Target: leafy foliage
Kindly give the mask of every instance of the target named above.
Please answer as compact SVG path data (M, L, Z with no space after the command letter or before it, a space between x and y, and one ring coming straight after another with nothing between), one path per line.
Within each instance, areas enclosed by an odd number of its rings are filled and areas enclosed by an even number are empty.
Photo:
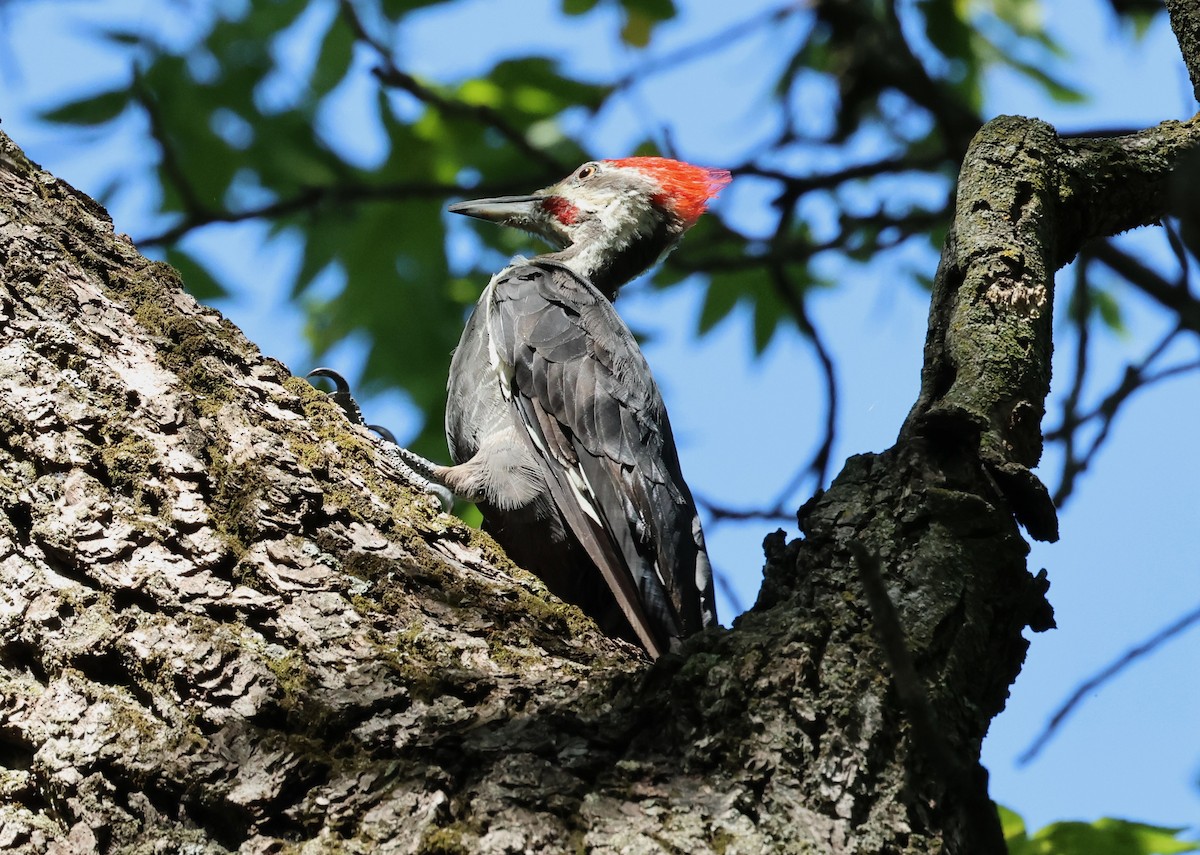
M265 218L274 232L302 241L304 258L291 288L309 312L308 334L315 360L350 335L365 335L373 345L364 378L368 389L400 384L432 416L442 408L445 362L474 294L452 275L444 251L448 228L441 212L448 196L522 191L551 182L591 155L565 130L568 117L596 116L619 89L565 73L555 56L512 56L460 81L421 80L403 69L397 45L411 14L443 2L273 0L255 4L215 5L190 42L173 48L155 33L113 27L101 35L134 55L136 72L130 82L48 109L43 118L54 123L94 127L115 121L133 106L142 112L160 152L157 169L163 230L139 242L164 246L201 298L219 297L226 288L178 245L183 236L217 222ZM837 79L842 92L835 132L804 140L789 119L761 162L853 139L891 121L882 106L885 91L900 89L928 115L895 131L880 161L859 167L863 177L913 170L932 176L946 189L955 162L976 126L982 72L990 63L1014 61L998 39L1029 39L1053 49L1036 25L1036 2L1005 0L983 6L928 0L916 9L943 70L929 77L888 8L872 2L817 2L809 12L781 8L777 20L805 13L812 24L777 83L782 105L816 73ZM790 305L820 283L806 262L819 251L842 253L850 260L868 260L882 247L923 233L944 210L900 200L889 210L852 210L844 198L852 184L835 174L805 178L782 171L768 177L782 189L778 230L765 244L714 220L705 225L718 241L700 242L662 279L680 282L688 271L710 272L699 332L707 332L738 305L751 307L756 351L796 323ZM618 38L636 50L650 45L658 29L679 13L673 0L562 0L563 13L587 19L605 9L622 20ZM330 126L329 111L351 91L372 92L360 106L381 137L384 154L364 164ZM808 193L839 212L837 235L817 241L811 216L796 216L795 206ZM483 245L505 254L521 249L521 243L495 229L478 232ZM1006 25L997 36L983 37L975 25L981 15ZM314 296L315 284L330 279L341 284L336 298ZM313 46L298 59L293 43L302 29ZM479 283L497 257L485 253L477 259ZM441 445L433 429L420 444L428 451ZM757 162L747 162L738 172L764 174Z
M109 90L70 101L43 113L43 118L49 121L69 125L92 126L104 124L118 118L130 104L129 92L122 90Z
M1056 822L1041 829L1031 835L1027 833L1024 822L1019 815L1003 807L998 807L1007 845L1010 855L1169 855L1200 850L1200 843L1178 839L1186 828L1169 828L1110 818L1101 818L1092 823L1076 822Z
M446 359L482 283L506 255L529 250L523 238L485 225L475 233L469 270L450 266L445 249L452 229L442 211L449 198L525 191L550 183L590 156L587 131L643 80L669 67L708 60L742 39L768 32L786 58L764 94L774 129L754 140L743 162L729 164L739 183L771 198L767 226L708 217L654 280L657 287L699 287L705 291L696 331L701 336L741 309L750 317L751 347L762 354L780 334L813 338L818 356L827 353L804 308L809 295L828 285L825 269L887 263L888 253L908 245L939 246L948 222L956 167L978 126L988 73L1005 68L1054 98L1075 102L1082 94L1053 71L1063 52L1042 27L1042 0L921 0L911 5L862 0L785 3L692 46L655 53L655 46L683 8L673 0L560 0L562 15L630 56L631 71L602 81L577 70L565 49L511 53L500 43L483 66L447 79L426 79L405 67L405 38L424 17L459 6L446 0L277 0L231 3L200 4L190 39L116 23L97 35L130 56L130 78L45 110L46 122L94 131L136 115L156 147L159 233L135 236L142 247L161 247L199 297L213 299L230 290L180 242L215 223L259 220L303 250L290 290L305 311L313 364L351 335L371 343L359 394L400 385L430 418L415 448L439 456ZM1074 321L1122 330L1122 314L1111 289L1096 286L1089 311ZM928 274L906 262L893 267L920 288ZM1136 29L1145 27L1146 6L1128 3L1124 11ZM822 356L831 406L835 406L833 364ZM825 114L801 108L815 96L829 103ZM637 153L657 153L662 146L646 139ZM339 117L354 114L352 138ZM1193 243L1189 217L1181 240ZM460 238L475 226L457 225ZM817 481L827 474L813 461Z

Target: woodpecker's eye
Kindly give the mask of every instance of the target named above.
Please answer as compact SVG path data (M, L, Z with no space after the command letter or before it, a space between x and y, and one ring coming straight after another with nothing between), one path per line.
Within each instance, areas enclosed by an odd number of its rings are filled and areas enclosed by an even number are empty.
M597 168L594 164L589 164L584 166L577 172L577 180L586 180L596 173Z

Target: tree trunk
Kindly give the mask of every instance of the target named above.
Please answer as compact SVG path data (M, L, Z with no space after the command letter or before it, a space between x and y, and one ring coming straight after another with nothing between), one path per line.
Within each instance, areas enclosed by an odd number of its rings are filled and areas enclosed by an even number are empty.
M1040 455L1039 424L1049 379L1053 271L1086 239L1160 217L1169 168L1200 133L1195 121L1107 141L1065 142L1040 122L1007 118L986 125L966 158L954 224L935 285L921 396L890 451L852 458L829 490L800 509L803 540L768 536L766 576L758 603L729 630L710 630L652 666L512 565L491 541L397 485L368 435L284 366L261 355L232 325L185 294L173 269L142 258L93 201L35 167L0 133L0 849L19 852L193 852L630 853L675 852L1002 853L1003 843L978 759L980 742L1024 659L1022 628L1051 626L1045 579L1028 574L1018 520L1033 536L1054 537L1054 510L1030 470Z

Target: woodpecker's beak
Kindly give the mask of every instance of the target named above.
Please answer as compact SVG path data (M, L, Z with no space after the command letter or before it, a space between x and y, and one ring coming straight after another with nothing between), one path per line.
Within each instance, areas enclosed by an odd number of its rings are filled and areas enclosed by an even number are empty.
M563 225L547 212L546 203L552 194L545 190L531 195L499 197L460 202L447 207L451 213L463 214L471 217L522 230L541 238L558 250L570 244L571 240Z
M449 206L448 211L516 228L534 230L544 217L542 206L543 197L538 195L487 198L456 203Z

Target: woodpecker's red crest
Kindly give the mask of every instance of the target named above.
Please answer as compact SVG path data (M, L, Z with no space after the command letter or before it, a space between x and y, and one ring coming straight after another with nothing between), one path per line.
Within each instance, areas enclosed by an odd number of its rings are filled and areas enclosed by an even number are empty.
M653 199L656 204L670 209L682 219L686 227L691 227L707 209L708 202L715 197L731 180L731 175L727 170L698 166L666 158L644 156L604 161L617 167L635 169L653 178L662 189Z

